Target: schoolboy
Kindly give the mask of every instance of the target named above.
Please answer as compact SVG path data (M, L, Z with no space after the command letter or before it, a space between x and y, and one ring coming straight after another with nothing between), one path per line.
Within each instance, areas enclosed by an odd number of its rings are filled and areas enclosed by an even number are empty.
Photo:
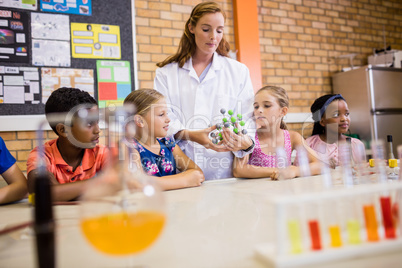
M93 121L89 121L84 124L78 120L77 112L83 109L96 113L98 109L96 100L86 92L75 88L59 88L51 94L45 106L45 111L46 117L52 129L58 136L58 138L45 143L44 150L47 169L49 171L52 185L52 195L54 201L68 201L76 199L82 194L89 179L95 176L98 171L105 167L107 160L107 152L105 147L97 144L99 140L100 129L97 120ZM34 182L37 175L37 171L36 167L38 152L38 146L30 154L27 161L28 189L31 194L34 189ZM54 120L54 115L65 114L60 118ZM67 118L72 118L69 124Z

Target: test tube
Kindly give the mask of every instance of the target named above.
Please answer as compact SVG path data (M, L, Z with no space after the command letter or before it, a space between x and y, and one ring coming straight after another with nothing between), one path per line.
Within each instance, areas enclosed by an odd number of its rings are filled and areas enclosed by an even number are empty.
M401 237L402 229L402 222L400 214L401 216L402 214L402 190L398 190L396 194L396 198L395 199L396 201L393 206L393 214L395 221L398 225L400 234L399 234Z
M313 250L321 250L322 248L321 230L320 227L319 212L318 210L319 208L317 204L308 204L307 207L307 220L308 228L310 236L311 248Z
M295 219L290 219L288 222L288 228L289 238L291 245L291 253L295 254L300 253L301 253L303 249L302 245L302 241L301 230L300 221L299 221Z
M352 163L351 158L352 160L352 155L350 141L344 143L340 143L339 150L340 159L342 167L342 169L344 184L347 187L353 187L353 182ZM349 200L351 204L354 204L353 206L347 208L346 225L347 234L348 238L348 244L361 244L360 233L360 223L357 216L355 205L354 200ZM359 167L361 162L363 162L363 158L362 154L363 151L361 147L360 150L358 149L357 156L358 154L357 164L359 169L364 167ZM359 172L361 176L365 176L363 172Z
M375 242L379 240L378 227L374 202L368 202L363 205L363 209L365 224L367 236L367 240L370 242Z
M301 207L297 205L290 205L288 208L287 226L290 250L291 255L292 254L298 254L302 252L303 250L303 238L302 234L301 217L300 218L301 212Z
M341 229L340 226L335 224L336 225L330 225L329 227L329 231L331 239L331 247L341 247L342 245Z
M392 217L391 204L391 197L389 196L381 196L380 199L382 214L383 224L385 233L385 237L388 239L392 239L397 237L396 236L395 229Z
M351 165L351 149L350 145L346 142L340 142L339 145L339 155L342 168L342 171L343 179L345 187L353 187L353 177Z
M322 246L321 245L321 239L319 221L316 219L310 219L308 222L311 239L311 248L314 250L321 250Z
M347 243L353 245L357 245L361 243L362 242L361 237L361 214L359 214L360 209L361 205L358 198L354 197L351 197L344 200L343 199L343 203L345 207L345 215L346 223Z
M342 242L341 227L339 223L339 208L338 204L330 201L328 201L323 203L326 207L325 212L326 210L325 225L327 226L329 234L329 243L331 247L338 247L342 246ZM330 171L328 166L324 163L322 163L321 168L321 175L323 180L324 188L328 189L332 188L332 180ZM325 239L325 237L322 238Z
M392 239L396 237L394 225L392 217L391 208L391 198L389 192L385 192L387 191L381 193L380 199L381 211L385 236L388 239ZM376 165L378 168L378 175L381 183L386 183L388 182L385 165L384 158L384 147L382 141L375 141L377 142L372 142L372 146L373 154L376 160Z
M396 197L395 198L396 202L393 205L393 214L395 222L399 225L399 227L400 237L402 234L402 222L401 218L402 212L402 190L398 190L396 193ZM401 164L402 162L402 145L399 145L397 148L398 153L398 157L400 161ZM402 181L402 173L400 170L399 175L399 181Z
M298 146L297 149L297 154L298 162L300 170L300 177L306 177L311 176L311 172L308 159L307 152L302 146Z
M287 167L289 166L286 154L284 147L280 146L279 145L276 149L276 166L279 170L279 173L278 180L282 180L287 178L283 174L283 172L285 172Z
M387 181L387 177L385 164L384 157L384 144L382 140L374 140L371 142L371 146L373 155L375 161L375 165L378 178L377 179L378 182L382 182L382 183Z
M355 162L357 169L357 179L359 182L359 183L368 181L368 180L370 173L368 168L367 167L367 162L364 148L365 149L364 145L357 145L355 148L355 152L354 152L356 156Z
M289 166L288 161L284 147L280 146L278 146L276 150L276 164L277 168L282 169L284 169L288 167Z
M323 205L327 206L325 210L326 214L325 221L324 220L329 236L329 245L334 248L341 247L343 244L342 234L341 227L339 219L339 207L337 202L333 202L333 200L329 200L331 201L326 201ZM325 237L322 238L325 240Z
M351 137L346 137L346 143L348 148L349 154L350 165L353 167L355 164L355 159L353 158L352 151Z
M329 161L323 161L321 164L321 171L322 181L325 189L329 189L333 186L331 173L328 165L326 163Z
M348 242L350 244L354 244L356 245L361 243L360 232L360 224L358 220L356 219L351 218L347 220L347 224Z
M400 165L402 162L402 145L400 145L397 147L399 162L400 160ZM402 170L400 170L399 175L399 181L402 181L402 172L401 172Z

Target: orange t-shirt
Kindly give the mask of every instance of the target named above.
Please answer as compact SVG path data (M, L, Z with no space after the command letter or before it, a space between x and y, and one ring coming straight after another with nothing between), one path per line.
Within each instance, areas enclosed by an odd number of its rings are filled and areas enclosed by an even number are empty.
M94 148L85 150L80 166L78 166L74 172L72 167L67 164L62 157L57 147L57 139L45 142L45 157L48 171L52 173L60 184L68 183L78 181L89 179L95 176L98 171L105 167L108 158L106 146L98 145ZM27 174L31 171L37 168L37 164L38 146L30 152L27 162Z

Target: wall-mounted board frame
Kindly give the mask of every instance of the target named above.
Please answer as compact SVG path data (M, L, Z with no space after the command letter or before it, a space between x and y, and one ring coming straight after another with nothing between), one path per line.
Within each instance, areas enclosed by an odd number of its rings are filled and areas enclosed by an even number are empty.
M130 69L130 76L131 90L138 88L135 30L135 9L134 0L121 0L117 1L101 0L92 1L92 16L84 15L55 13L38 10L25 10L0 6L0 10L6 10L18 12L23 12L29 16L29 26L26 31L30 41L32 36L31 21L32 13L37 14L43 14L45 19L49 15L67 16L69 20L69 28L72 23L84 23L88 25L106 25L101 30L107 30L107 25L112 25L119 26L120 59L107 57L89 58L73 58L70 45L70 66L46 66L36 65L30 56L29 63L7 62L0 61L0 66L11 67L11 68L22 67L22 72L18 69L20 76L24 77L24 68L28 70L27 76L31 84L28 101L16 100L17 103L6 104L0 103L0 132L5 131L29 131L36 130L41 122L45 119L44 112L44 102L37 103L38 99L42 100L43 88L47 86L42 84L42 68L57 68L93 70L93 78L94 96L98 101L97 80L97 60L123 61L129 63ZM100 39L111 42L114 37L103 34ZM27 83L24 79L24 90L27 91ZM34 39L41 41L44 40L37 38L37 32ZM19 79L9 75L8 79ZM69 44L74 41L70 38ZM60 37L54 37L59 41ZM32 47L28 53L32 53ZM42 0L38 0L38 7L40 2ZM84 82L83 86L88 86Z

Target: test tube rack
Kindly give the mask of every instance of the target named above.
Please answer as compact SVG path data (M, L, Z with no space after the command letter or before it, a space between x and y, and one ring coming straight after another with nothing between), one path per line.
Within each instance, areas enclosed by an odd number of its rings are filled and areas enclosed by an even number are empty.
M290 267L323 263L354 258L365 257L383 253L402 250L402 181L393 181L388 183L356 185L348 188L333 188L315 192L292 194L271 197L270 201L273 206L275 218L275 239L270 243L256 244L255 251L257 257L275 267ZM353 212L353 208L357 208L355 216L358 223L360 222L360 229L355 229L354 236L346 222L351 214L346 212L338 214L338 239L334 239L334 234L328 224L330 220L322 214L334 213L339 210L339 202L350 200L354 205L350 204L345 209ZM396 214L399 215L399 221L392 220L392 210L391 205L383 206L384 197L389 197ZM306 210L315 206L316 209L311 212L317 216L317 222L321 225L313 225ZM371 217L367 213L366 202L373 202ZM292 225L294 218L300 222L299 229L295 230L296 225Z

